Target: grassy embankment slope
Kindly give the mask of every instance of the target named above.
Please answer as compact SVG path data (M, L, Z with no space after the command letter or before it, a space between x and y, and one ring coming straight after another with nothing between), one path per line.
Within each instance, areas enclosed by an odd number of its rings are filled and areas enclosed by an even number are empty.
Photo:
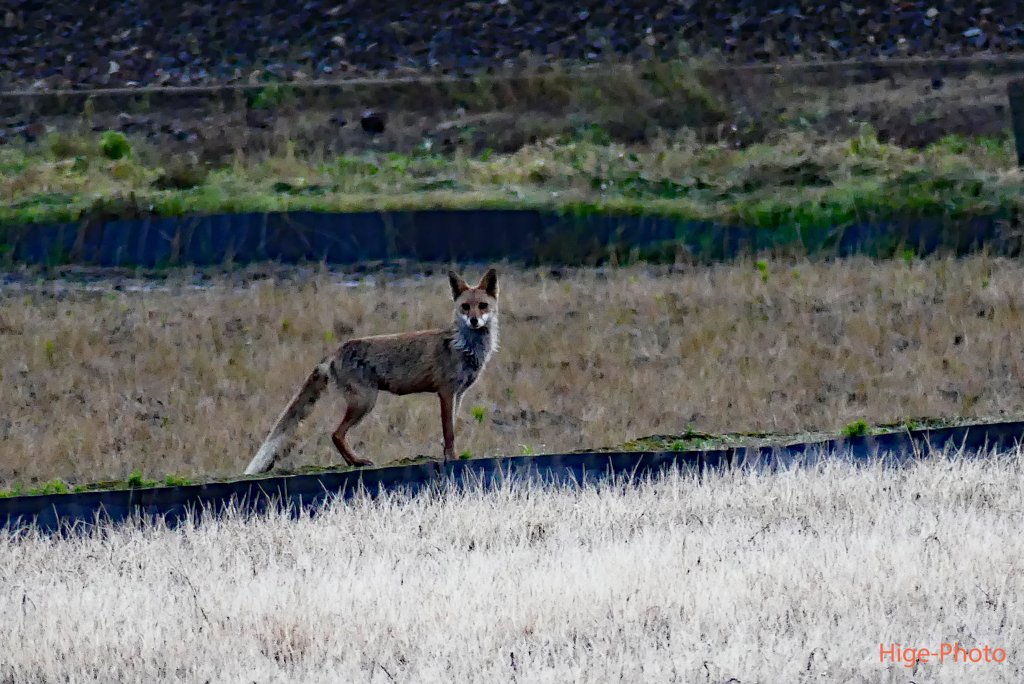
M969 74L933 93L928 78L864 84L797 77L788 81L718 76L689 64L673 63L620 69L614 78L548 73L507 83L479 79L431 89L421 84L357 90L334 98L301 98L285 87L271 87L233 105L219 101L189 108L134 114L124 143L95 130L122 125L107 112L82 111L52 118L54 130L33 142L0 146L0 226L99 218L299 210L347 212L441 208L532 208L565 212L655 215L754 227L813 245L822 234L852 223L927 216L944 217L953 227L971 217L996 215L1013 221L1020 201L1021 180L1003 112L1005 98L995 80ZM372 103L391 105L387 133L371 139L354 123L339 129L337 113ZM186 127L187 143L157 133L160 128Z

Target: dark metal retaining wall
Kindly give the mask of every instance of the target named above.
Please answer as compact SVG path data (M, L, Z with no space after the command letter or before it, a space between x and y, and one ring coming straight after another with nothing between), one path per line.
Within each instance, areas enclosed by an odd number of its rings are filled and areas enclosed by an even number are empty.
M840 256L883 253L901 245L926 254L943 248L961 254L985 244L999 254L1019 250L1019 238L1005 233L999 216L980 217L954 226L941 217L860 224L833 229L790 227L776 230L639 216L572 216L528 210L432 211L336 214L301 211L285 213L259 213L0 227L0 243L9 261L20 263L158 267L189 264L199 266L262 261L348 263L400 259L434 262L487 261L507 260L529 263L587 264L606 255L610 243L623 250L681 246L698 259L717 260L779 247L793 247L809 253Z
M887 456L897 462L951 448L968 452L1011 450L1024 440L1024 421L947 428L927 429L777 447L749 447L704 451L670 452L600 452L473 460L258 479L197 485L113 491L0 498L0 525L18 526L33 522L42 530L52 532L73 524L90 524L104 518L118 522L138 516L160 516L173 526L192 512L219 514L232 505L259 512L284 504L292 506L293 511L317 506L334 496L349 498L362 489L372 496L382 492L415 491L444 484L493 486L508 478L527 479L552 484L593 482L610 476L649 477L673 468L712 469L733 466L771 469L833 456L860 460Z

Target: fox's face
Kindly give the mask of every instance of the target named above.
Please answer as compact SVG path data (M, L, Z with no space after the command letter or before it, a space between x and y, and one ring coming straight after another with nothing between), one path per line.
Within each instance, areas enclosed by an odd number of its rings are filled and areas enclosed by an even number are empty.
M462 278L453 272L449 272L449 278L455 305L455 311L457 319L470 329L479 330L489 326L497 315L497 300L498 296L497 273L493 268L486 273L478 286L474 288L468 286Z

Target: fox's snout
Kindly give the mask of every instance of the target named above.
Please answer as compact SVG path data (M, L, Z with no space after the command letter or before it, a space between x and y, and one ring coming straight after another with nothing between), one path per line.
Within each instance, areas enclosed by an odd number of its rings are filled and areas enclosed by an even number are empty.
M489 322L490 316L487 314L474 312L469 314L463 314L463 318L471 329L479 329L485 327Z

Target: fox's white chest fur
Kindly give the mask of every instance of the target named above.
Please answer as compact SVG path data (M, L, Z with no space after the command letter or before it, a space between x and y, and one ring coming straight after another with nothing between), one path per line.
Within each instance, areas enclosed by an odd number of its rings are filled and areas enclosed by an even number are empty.
M492 319L489 325L485 328L474 329L459 322L456 326L455 333L450 344L460 360L457 384L461 391L465 391L477 380L483 369L498 348L498 327L496 319Z

